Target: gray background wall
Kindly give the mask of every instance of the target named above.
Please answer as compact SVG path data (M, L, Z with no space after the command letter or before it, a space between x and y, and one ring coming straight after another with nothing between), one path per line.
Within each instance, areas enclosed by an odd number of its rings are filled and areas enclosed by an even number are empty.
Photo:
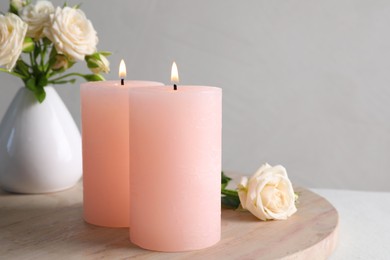
M111 66L112 71L106 78L117 79L118 60L125 58L129 78L161 81L169 84L170 67L173 60L177 61L182 84L201 84L219 86L224 90L223 109L223 169L234 173L251 174L264 162L285 165L294 184L312 187L322 187L373 190L390 190L390 1L384 0L275 0L254 0L246 1L224 0L186 0L90 1L84 0L82 7L98 32L100 40L99 49L112 51ZM17 79L2 73L0 77L0 116L1 118L21 83ZM79 84L56 87L77 122L80 126L80 111ZM7 1L1 1L0 10L6 11ZM81 1L67 1L72 5ZM52 1L61 5L64 1ZM87 70L80 66L75 69Z

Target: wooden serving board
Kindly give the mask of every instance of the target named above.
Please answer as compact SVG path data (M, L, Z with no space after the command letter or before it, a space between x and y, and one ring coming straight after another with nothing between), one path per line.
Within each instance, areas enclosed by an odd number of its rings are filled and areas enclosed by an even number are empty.
M114 259L125 259L134 257L138 259L237 259L326 259L336 247L338 230L338 215L336 210L328 201L307 189L297 188L296 191L300 193L298 212L289 219L284 221L271 221L263 222L258 220L248 212L240 212L226 209L222 209L222 240L216 245L207 249L181 253L163 253L147 251L139 248L129 242L127 228L117 229L103 228L87 224L82 219L82 184L67 191L43 195L18 195L5 193L0 191L0 258L5 259L95 259L99 258Z

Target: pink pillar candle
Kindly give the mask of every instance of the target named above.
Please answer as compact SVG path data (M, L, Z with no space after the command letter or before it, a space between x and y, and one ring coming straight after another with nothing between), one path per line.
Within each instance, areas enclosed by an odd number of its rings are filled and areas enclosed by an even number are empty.
M129 221L129 119L129 88L136 86L163 85L161 83L142 81L128 81L122 86L119 81L91 82L81 85L82 138L83 154L83 173L84 217L85 221L91 224L108 227L129 227Z
M175 92L172 87L166 86L144 88L131 88L130 93L130 225L130 238L133 243L145 249L170 252L200 249L212 246L220 240L221 224L221 201L220 197L221 179L221 140L222 118L222 90L216 87L196 86L179 86Z

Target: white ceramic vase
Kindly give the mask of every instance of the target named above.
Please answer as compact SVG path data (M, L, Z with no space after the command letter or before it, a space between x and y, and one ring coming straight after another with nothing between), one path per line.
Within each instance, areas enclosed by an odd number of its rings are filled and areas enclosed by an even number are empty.
M0 125L0 187L6 191L18 193L45 193L63 190L71 187L77 183L82 174L81 138L80 133L70 113L53 87L45 87L46 98L41 104L37 101L32 92L24 87L19 90L10 105Z

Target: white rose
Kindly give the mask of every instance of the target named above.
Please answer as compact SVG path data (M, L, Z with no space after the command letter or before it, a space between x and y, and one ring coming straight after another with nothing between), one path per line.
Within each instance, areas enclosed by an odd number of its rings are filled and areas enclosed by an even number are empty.
M15 65L22 51L23 44L27 29L28 25L24 22L16 15L11 13L7 13L6 15L0 15L0 66L5 66L7 70L11 71Z
M238 186L238 192L241 204L243 208L248 210L258 218L262 220L277 219L286 219L292 215L297 211L295 204L295 196L293 188L286 171L284 167L279 165L272 168L268 163L259 168L255 174L248 180L248 177L243 177L240 184Z
M48 1L38 1L35 5L31 4L23 8L19 13L20 17L27 23L28 23L28 27L27 36L31 37L35 39L39 39L43 37L43 33L44 29L48 25L50 18L50 14L53 14L55 9L52 3Z
M54 14L50 14L50 25L45 32L46 36L53 42L57 51L70 57L76 60L83 60L86 54L87 55L93 54L96 50L96 46L98 42L97 34L92 24L81 10L68 7L61 8L57 7Z

